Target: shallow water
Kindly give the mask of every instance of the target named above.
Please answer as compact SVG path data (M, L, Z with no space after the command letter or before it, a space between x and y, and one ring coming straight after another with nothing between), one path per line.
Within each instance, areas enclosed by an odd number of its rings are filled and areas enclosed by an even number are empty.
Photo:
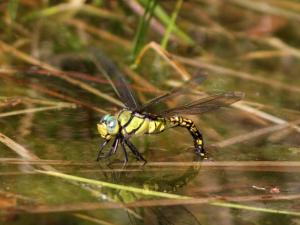
M288 211L297 211L299 187L298 164L292 167L287 163L280 166L281 161L299 161L299 135L291 130L286 137L276 140L276 134L260 136L241 143L234 144L220 148L211 146L215 143L221 143L220 136L229 138L264 126L255 124L247 115L243 115L236 109L219 110L201 117L201 129L204 135L207 147L211 155L210 161L196 163L192 149L192 140L187 131L180 128L167 131L159 135L133 138L134 142L149 162L144 166L137 164L129 165L136 161L131 155L128 167L120 170L123 158L122 151L108 159L95 163L98 147L102 140L97 134L95 125L100 116L96 113L80 108L76 109L64 109L2 118L2 132L19 143L41 159L50 160L40 162L41 166L17 160L18 156L10 149L2 146L1 159L10 158L12 160L1 162L1 193L4 203L14 199L11 210L3 210L2 221L8 224L67 224L90 224L82 216L119 224L128 224L133 221L139 224L204 224L219 224L221 220L229 224L246 224L256 221L260 224L290 224L296 222L298 217L264 212L257 212L258 208ZM141 195L119 190L80 183L74 183L58 178L45 176L32 171L33 167L41 170L44 166L50 166L63 173L96 180L193 197L204 202L196 203L173 202L169 199L166 207L165 200L155 197ZM256 207L254 211L217 206L207 203L214 200L227 200L242 205ZM122 209L118 206L110 206L111 201L116 204L121 202L130 203L137 202L137 207ZM261 161L275 161L275 164L264 166ZM280 200L281 196L291 196L290 200ZM211 132L216 130L219 134L214 136ZM152 164L161 161L159 165Z

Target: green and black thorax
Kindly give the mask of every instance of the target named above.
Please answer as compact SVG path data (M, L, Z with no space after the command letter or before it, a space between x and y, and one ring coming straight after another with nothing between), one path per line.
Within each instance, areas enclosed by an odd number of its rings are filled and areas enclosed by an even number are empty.
M123 136L127 138L131 137L133 135L154 134L156 134L161 132L170 127L171 125L166 118L161 117L145 113L140 113L132 111L126 109L122 109L117 115L117 118L122 129L121 130Z

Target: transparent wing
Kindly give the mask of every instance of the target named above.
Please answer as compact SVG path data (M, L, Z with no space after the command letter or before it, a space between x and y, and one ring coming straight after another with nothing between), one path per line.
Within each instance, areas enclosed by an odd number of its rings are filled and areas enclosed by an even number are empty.
M88 55L97 68L106 78L111 84L114 89L114 90L120 99L124 104L124 105L130 109L135 110L139 108L140 108L140 104L136 97L135 98L134 93L132 90L128 85L123 74L119 69L116 64L113 63L101 50L97 49L90 49L89 53Z
M176 97L176 96L184 94L184 93L194 89L196 87L204 81L206 80L207 76L202 73L200 73L198 72L196 76L190 80L185 82L183 85L177 88L175 88L171 91L163 95L157 97L151 100L147 103L137 110L141 112L157 113L155 107L156 106L160 103L164 103L169 100Z
M221 93L212 95L192 102L181 106L166 110L160 112L159 115L169 117L169 116L180 115L194 115L203 113L217 109L221 107L227 106L243 98L244 94L240 92L228 92L226 93Z

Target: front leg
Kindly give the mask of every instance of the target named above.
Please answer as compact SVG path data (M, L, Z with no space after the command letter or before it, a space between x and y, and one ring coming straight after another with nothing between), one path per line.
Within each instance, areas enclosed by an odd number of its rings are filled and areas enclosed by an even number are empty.
M112 154L112 153L116 152L119 144L120 138L117 136L114 141L108 153L103 156L98 157L101 158L107 158L111 156Z
M101 156L101 154L103 150L107 143L109 143L110 140L106 140L105 142L100 145L100 146L96 160L96 161L100 161L99 160Z
M122 137L122 141L121 141L123 153L124 153L124 159L125 157L124 162L124 166L127 164L128 160L128 156L125 145L125 139L126 138Z

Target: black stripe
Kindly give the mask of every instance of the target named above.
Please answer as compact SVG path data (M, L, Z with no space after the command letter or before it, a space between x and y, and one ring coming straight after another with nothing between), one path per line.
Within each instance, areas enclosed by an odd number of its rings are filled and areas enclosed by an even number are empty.
M175 119L175 117L170 117L168 118L170 122L171 122L174 127L179 126L178 120L177 122ZM171 121L171 118L175 120L176 121Z
M125 129L130 123L134 117L141 118L139 119L143 119L148 118L144 115L142 114L138 114L143 116L143 118L142 118L136 115L136 112L131 112L131 116L127 123L124 125L120 127L123 129ZM119 120L119 117L118 118Z
M164 122L164 120L160 121L158 119L159 125L157 128L159 131L160 132L161 127Z
M130 118L125 125L121 126L122 129L126 128L126 126L128 126L130 122L131 122L134 117L133 113L131 111L131 117ZM119 120L119 117L118 118Z
M144 124L145 120L144 118L142 122L138 128L134 129L129 133L127 134L131 135L135 133L139 128L140 130L140 127ZM126 130L125 129L125 131L126 131Z
M153 121L154 123L154 128L155 126L154 131L155 132L157 128L156 123L158 121Z
M158 134L162 132L167 129L166 124L166 120L164 118L160 118L156 120L151 120L153 121L155 125L155 128L153 133L146 132L145 134ZM165 127L162 131L155 132L157 128L156 127L156 123L155 122L157 122L164 123Z
M133 115L137 117L142 119L146 118L146 115L135 112L132 112ZM141 117L138 116L143 116Z

